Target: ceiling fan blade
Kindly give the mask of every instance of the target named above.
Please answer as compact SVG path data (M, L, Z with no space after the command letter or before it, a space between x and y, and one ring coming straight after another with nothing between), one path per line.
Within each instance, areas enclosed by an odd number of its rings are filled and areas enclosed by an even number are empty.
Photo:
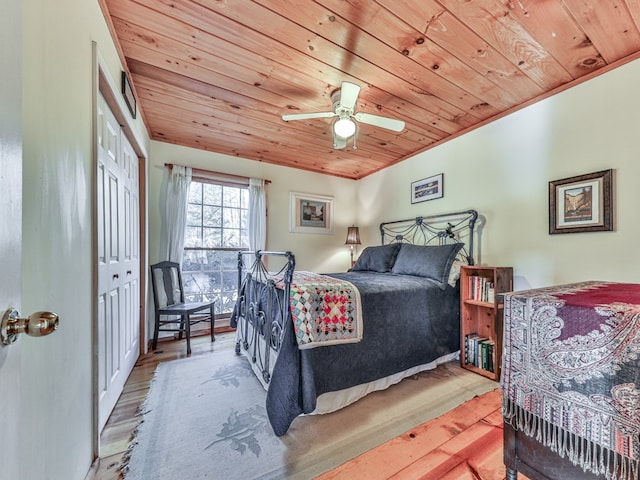
M398 132L401 132L405 127L405 122L400 120L390 118L361 112L354 115L354 118L359 122L372 125L391 130Z
M318 112L316 113L307 113L289 114L285 114L281 116L284 121L297 120L311 119L320 118L328 118L336 116L336 112Z
M361 88L359 85L343 80L340 93L340 105L344 108L349 110L354 111L359 93Z

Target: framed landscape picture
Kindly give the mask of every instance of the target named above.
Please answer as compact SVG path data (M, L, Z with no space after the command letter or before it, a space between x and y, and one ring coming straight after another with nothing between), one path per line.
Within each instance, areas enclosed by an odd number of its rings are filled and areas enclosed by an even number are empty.
M412 204L444 197L443 196L443 174L439 174L420 180L411 183L411 202Z
M333 234L333 198L328 196L313 195L293 192L290 192L290 232L301 233Z
M549 182L549 234L603 231L613 231L613 215L612 170L606 170Z

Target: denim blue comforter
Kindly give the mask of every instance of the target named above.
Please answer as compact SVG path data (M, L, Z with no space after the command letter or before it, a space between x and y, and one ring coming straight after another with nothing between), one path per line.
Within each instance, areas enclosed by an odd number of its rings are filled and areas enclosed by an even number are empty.
M320 347L307 350L299 350L293 333L292 322L285 322L283 343L271 376L266 402L269 419L276 435L284 435L295 418L303 413L311 413L315 408L318 395L373 381L434 360L442 356L459 350L459 289L447 285L443 291L438 284L426 278L360 271L328 275L351 282L359 289L362 301L363 321L363 339L358 343ZM232 326L236 320L232 316Z

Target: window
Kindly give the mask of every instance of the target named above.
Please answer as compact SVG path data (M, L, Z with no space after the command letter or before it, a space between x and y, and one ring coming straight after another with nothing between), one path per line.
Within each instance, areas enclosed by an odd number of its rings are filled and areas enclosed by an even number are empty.
M192 181L190 185L185 236L185 246L182 270L186 301L200 301L216 299L216 314L230 314L237 299L237 251L248 249L248 214L249 192L247 187L223 185L205 182Z

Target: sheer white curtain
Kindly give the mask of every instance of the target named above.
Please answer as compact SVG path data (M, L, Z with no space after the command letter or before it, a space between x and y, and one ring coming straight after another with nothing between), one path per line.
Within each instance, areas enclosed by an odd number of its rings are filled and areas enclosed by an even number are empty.
M170 172L167 185L165 209L166 241L167 248L166 259L173 262L182 263L183 255L187 208L188 194L192 176L192 168L174 165Z
M248 222L249 247L251 251L259 250L264 250L266 246L266 204L265 183L264 179L249 178L249 201Z

